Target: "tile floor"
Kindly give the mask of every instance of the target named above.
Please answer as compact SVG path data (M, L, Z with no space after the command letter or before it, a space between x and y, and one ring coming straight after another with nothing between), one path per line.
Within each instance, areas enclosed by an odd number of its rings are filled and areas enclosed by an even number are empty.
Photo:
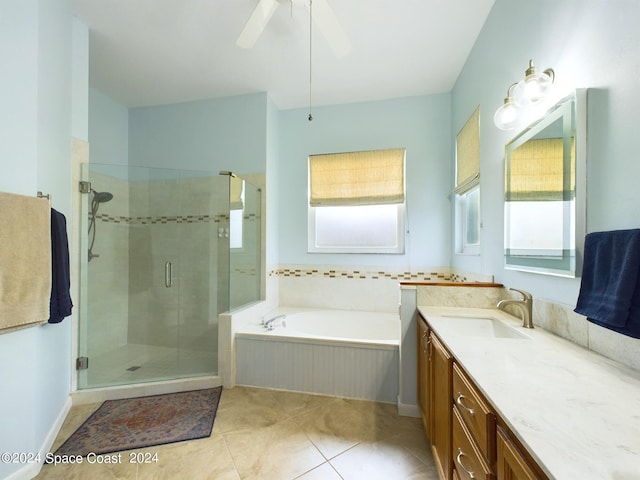
M262 389L237 387L223 390L212 434L209 438L152 447L136 451L157 454L157 463L129 464L130 452L122 452L122 462L118 464L45 465L36 479L144 479L287 480L404 480L437 480L437 475L420 419L398 416L395 405ZM52 448L53 452L99 405L75 405L71 410Z

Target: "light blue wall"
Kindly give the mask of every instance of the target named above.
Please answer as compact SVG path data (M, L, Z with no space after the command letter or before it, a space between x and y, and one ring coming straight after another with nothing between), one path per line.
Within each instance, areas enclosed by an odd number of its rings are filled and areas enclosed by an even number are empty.
M65 214L70 223L71 199L71 135L87 133L80 120L72 125L72 112L86 111L86 104L72 103L72 82L82 82L83 46L72 48L72 42L87 41L86 29L73 21L66 0L0 0L0 63L3 67L0 79L0 190L33 196L40 190L52 194L54 208ZM61 324L38 326L0 335L0 444L0 452L39 452L48 436L57 433L51 430L68 400L71 382L71 318L67 318ZM0 463L0 479L22 469L25 465Z
M251 95L198 101L162 106L134 108L129 110L129 161L131 165L218 171L222 169L245 173L264 172L266 164L267 120L267 94L262 93Z
M279 185L279 246L279 260L281 264L314 264L400 267L407 268L448 266L450 255L450 180L451 174L450 95L439 95L411 97L382 101L313 108L313 122L307 120L308 109L298 109L280 112L280 147L278 167ZM332 254L307 254L307 157L312 154L393 148L406 147L406 182L409 234L406 238L406 253L402 255Z
M98 90L91 88L89 92L89 133L90 155L92 163L123 165L128 165L129 131L129 110Z
M503 265L503 162L504 144L515 134L498 130L493 123L494 112L501 105L510 84L521 79L530 58L542 69L552 67L557 75L553 95L560 98L575 88L591 88L588 123L587 188L587 231L633 228L640 227L639 217L633 213L640 200L640 163L637 159L640 148L640 137L637 131L637 116L640 109L640 98L637 94L640 71L640 30L636 24L640 14L640 3L634 0L618 0L614 2L601 0L541 0L534 2L523 0L497 0L452 92L452 132L457 132L477 105L481 106L481 194L483 230L481 257L452 256L453 267L495 275L496 281L529 290L536 296L571 305L575 304L580 279L568 279L504 270Z

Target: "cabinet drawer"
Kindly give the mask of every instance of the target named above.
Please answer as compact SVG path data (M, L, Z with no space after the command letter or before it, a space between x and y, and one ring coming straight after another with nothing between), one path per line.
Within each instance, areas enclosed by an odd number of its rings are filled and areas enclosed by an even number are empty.
M485 458L492 464L495 459L495 415L473 386L471 382L457 365L454 362L453 371L453 402L456 406L459 413Z
M455 470L461 480L496 480L493 472L485 460L483 455L476 446L464 424L458 408L454 406L453 409L452 450L453 461Z

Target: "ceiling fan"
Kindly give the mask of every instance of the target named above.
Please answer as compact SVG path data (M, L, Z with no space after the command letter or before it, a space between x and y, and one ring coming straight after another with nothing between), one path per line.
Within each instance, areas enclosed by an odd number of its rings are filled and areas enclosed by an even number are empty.
M339 58L343 57L351 51L351 43L330 6L326 0L309 0L306 5L312 15L312 19L325 38L335 55ZM240 48L252 48L266 27L273 14L281 3L302 3L302 0L259 0L258 4L245 25L236 42Z

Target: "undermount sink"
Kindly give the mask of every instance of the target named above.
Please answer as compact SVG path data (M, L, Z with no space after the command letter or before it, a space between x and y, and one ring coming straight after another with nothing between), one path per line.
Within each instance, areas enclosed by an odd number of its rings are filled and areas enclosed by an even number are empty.
M445 315L443 316L455 323L455 330L457 335L466 336L496 338L530 339L529 336L508 325L501 320L491 317L477 317L467 316Z

